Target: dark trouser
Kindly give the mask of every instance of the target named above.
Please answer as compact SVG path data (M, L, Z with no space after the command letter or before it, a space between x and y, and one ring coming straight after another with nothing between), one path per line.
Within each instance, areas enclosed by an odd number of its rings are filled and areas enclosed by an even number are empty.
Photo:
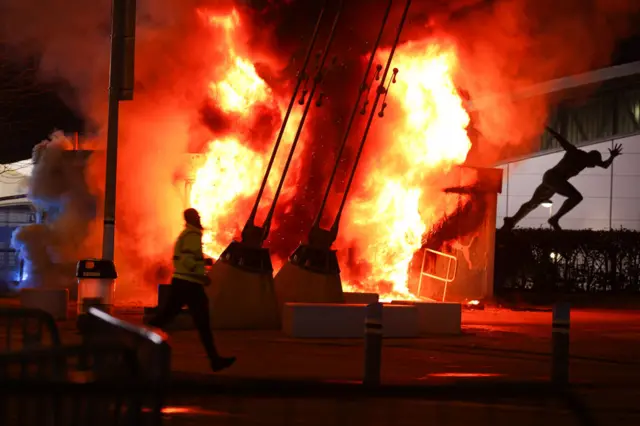
M173 320L180 313L183 306L187 306L200 336L203 346L207 353L208 357L212 360L216 359L218 355L214 342L210 324L209 305L209 301L203 286L200 284L176 278L173 277L168 294L163 305L159 307L158 312L154 318L150 320L148 324L154 327L163 328Z
M537 187L529 201L525 202L511 219L510 224L510 228L514 226L527 215L542 203L548 200L556 193L561 195L567 198L560 208L548 221L555 223L581 202L583 198L579 191L570 183L566 179L558 178L552 173L546 172L543 178L542 184Z

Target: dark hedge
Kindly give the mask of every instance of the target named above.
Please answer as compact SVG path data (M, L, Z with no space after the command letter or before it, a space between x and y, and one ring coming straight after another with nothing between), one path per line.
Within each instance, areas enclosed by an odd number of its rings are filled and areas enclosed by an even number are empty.
M496 232L495 284L495 294L499 295L514 292L532 292L544 294L597 293L640 293L640 232L625 230L599 231L587 230L569 230L555 231L548 229L517 229L511 232Z

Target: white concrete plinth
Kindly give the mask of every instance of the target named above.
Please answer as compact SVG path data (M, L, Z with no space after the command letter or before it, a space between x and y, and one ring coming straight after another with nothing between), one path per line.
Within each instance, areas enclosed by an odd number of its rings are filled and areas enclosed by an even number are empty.
M286 303L283 309L283 330L287 336L298 338L362 338L364 334L364 325L366 313L366 304L329 304L307 303ZM383 305L383 336L389 338L402 338L415 337L419 336L418 312L415 306L393 305Z
M344 303L351 304L366 304L377 303L379 300L379 295L376 293L364 293L348 292L344 292Z
M461 334L461 304L457 303L439 302L424 302L402 301L392 301L392 304L399 306L412 306L416 307L419 319L419 328L421 334Z
M343 303L344 301L342 286L339 274L323 274L312 272L288 262L283 265L274 278L274 286L278 301L280 310L285 303Z
M211 321L212 327L218 329L243 329L247 330L270 329L278 329L280 325L280 320L274 288L273 278L271 274L260 274L247 272L220 261L214 264L210 271L211 286L205 287L209 298Z
M67 289L23 289L20 293L20 305L25 308L38 309L42 310L52 315L55 320L65 320L68 316L68 311L69 297Z
M415 306L405 305L383 304L383 336L393 338L411 338L420 336L419 313Z

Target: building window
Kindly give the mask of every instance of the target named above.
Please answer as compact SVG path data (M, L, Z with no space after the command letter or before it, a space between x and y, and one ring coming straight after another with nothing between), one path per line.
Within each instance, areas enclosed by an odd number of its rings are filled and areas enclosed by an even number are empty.
M582 145L599 140L629 135L640 131L640 90L636 89L631 90L623 89L594 97L582 103L576 104L565 103L554 108L549 115L549 125L559 132L571 142L577 145ZM555 149L561 147L552 136L545 132L541 137L540 144L540 151Z
M640 90L635 90L624 93L621 93L618 99L618 114L617 125L619 134L628 134L640 131Z

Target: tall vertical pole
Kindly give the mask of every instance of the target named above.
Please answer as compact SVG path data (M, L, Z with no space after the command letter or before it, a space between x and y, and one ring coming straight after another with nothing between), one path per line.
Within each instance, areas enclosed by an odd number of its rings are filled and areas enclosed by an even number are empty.
M135 18L136 0L112 0L112 19L111 48L107 137L106 158L106 171L104 209L104 223L102 257L108 260L114 261L115 229L116 192L119 115L119 101L124 100L131 100L133 96L133 64L135 37Z
M614 180L614 173L615 163L611 163L610 168L610 186L609 215L609 230L611 231L613 230L612 226L613 222L612 220L613 214L613 202ZM611 149L615 149L615 139L612 139L611 144Z
M106 176L104 206L104 224L103 237L102 258L114 261L115 227L116 191L117 156L119 101L114 83L113 71L112 71L111 83L109 90L108 125L106 157ZM112 70L114 62L112 53ZM111 44L116 44L113 40Z

